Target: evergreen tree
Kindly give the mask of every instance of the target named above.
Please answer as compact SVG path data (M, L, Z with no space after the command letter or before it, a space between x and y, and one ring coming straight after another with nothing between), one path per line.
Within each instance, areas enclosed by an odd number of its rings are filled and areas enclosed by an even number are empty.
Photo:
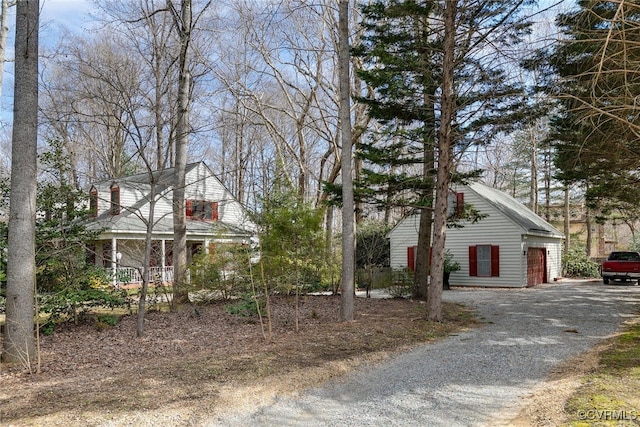
M287 294L294 292L304 285L318 284L321 280L321 274L324 269L325 262L323 249L324 241L322 226L323 211L312 207L310 203L303 202L293 189L285 189L272 194L264 200L262 211L256 221L260 228L261 259L266 279L269 283L270 289Z
M357 151L366 164L357 183L358 195L381 207L396 206L420 209L421 217L413 297L425 298L429 272L428 254L430 245L433 197L435 182L435 143L436 121L435 100L439 79L438 56L440 51L439 40L431 23L437 7L436 1L377 1L362 7L364 33L361 44L354 49L354 54L363 59L364 68L358 71L359 77L373 89L372 96L358 99L368 106L370 116L380 124L379 132L372 133L368 142L362 144Z
M501 50L518 44L530 25L520 11L533 1L461 1L454 6L452 2L407 0L378 0L362 7L364 34L361 45L354 50L354 54L362 58L364 65L358 76L372 88L369 96L359 99L368 106L371 117L377 120L379 127L358 150L367 165L359 182L358 196L381 206L391 205L420 209L421 215L415 277L414 296L424 297L429 269L428 257L433 216L436 166L447 166L447 179L463 180L477 174L477 170L464 176L457 173L453 166L460 155L471 145L489 143L494 135L511 128L516 120L523 118L522 88L515 84L511 84ZM443 66L446 53L444 43L447 34L443 22L444 4L455 10L452 54L453 80L448 104L443 106ZM444 125L447 129L447 153L441 152L439 133ZM445 253L434 253L434 257L442 261Z
M640 38L640 4L636 1L629 2L580 0L576 10L558 16L557 23L563 32L564 40L548 52L542 51L530 65L546 67L548 79L546 90L557 99L559 107L552 121L552 136L556 151L555 163L560 170L557 177L567 183L580 183L584 185L588 205L606 214L615 210L633 212L640 197L640 179L637 172L640 168L640 115L638 111L637 95L640 91L640 46L637 42Z

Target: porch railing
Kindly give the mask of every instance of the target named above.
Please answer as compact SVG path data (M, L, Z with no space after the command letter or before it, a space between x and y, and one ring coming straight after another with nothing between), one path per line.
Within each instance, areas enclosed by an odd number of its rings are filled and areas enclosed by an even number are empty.
M115 275L112 270L112 279L115 286L131 284L142 284L142 269L130 267L118 267L116 270ZM150 267L148 283L155 283L159 282L166 283L173 283L173 266L167 266L165 267Z

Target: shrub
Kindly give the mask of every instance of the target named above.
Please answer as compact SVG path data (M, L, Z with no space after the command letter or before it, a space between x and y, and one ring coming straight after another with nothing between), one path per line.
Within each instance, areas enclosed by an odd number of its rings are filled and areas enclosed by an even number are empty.
M260 299L256 300L251 294L245 294L238 300L232 304L225 305L225 309L231 314L240 316L245 317L255 317L259 314L264 316L264 304L261 303ZM258 313L258 307L261 310Z
M245 247L230 245L220 245L214 254L204 253L199 253L195 255L189 268L191 281L191 290L197 292L197 298L203 302L215 299L227 299L240 296L248 291L250 282L248 263L249 257Z
M407 268L402 269L393 269L393 283L388 289L390 295L394 298L404 298L412 294L413 286L413 273Z
M600 264L586 256L586 250L584 246L576 245L570 247L568 251L563 254L563 268L565 277L598 277L600 274Z
M91 286L76 288L69 287L56 292L51 292L39 295L39 312L48 316L46 321L41 327L43 333L48 334L52 333L56 324L65 321L72 321L77 322L80 316L96 308L110 308L123 307L130 308L130 301L127 297L126 291L113 288L109 283L105 275L87 273L87 281Z

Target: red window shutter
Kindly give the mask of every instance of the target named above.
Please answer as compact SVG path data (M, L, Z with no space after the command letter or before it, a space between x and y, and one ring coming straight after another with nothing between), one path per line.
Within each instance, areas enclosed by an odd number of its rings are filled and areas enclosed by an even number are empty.
M187 218L191 218L193 214L193 211L192 200L186 200L185 203L185 214Z
M491 276L494 277L498 277L499 275L499 246L493 246L492 244L491 249Z
M464 193L460 192L456 193L456 204L455 215L458 217L462 217L464 213Z
M212 218L211 216L212 221L217 221L218 219L218 202L212 202L211 204L212 214Z
M469 275L472 276L477 276L477 247L475 246L469 246Z
M414 246L410 246L408 247L407 248L407 266L410 271L415 271L415 248Z

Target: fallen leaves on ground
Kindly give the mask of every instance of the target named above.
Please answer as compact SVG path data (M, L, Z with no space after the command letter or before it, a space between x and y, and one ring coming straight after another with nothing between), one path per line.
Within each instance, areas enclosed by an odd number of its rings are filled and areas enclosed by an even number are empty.
M103 425L109 421L117 423L139 423L149 413L158 424L193 424L226 412L266 403L278 395L296 393L366 364L382 360L389 355L469 327L475 323L472 313L463 306L444 304L445 321L438 323L424 321L424 306L420 302L400 299L372 299L356 298L355 303L356 321L338 324L339 296L306 296L299 299L298 329L296 333L296 307L294 297L278 297L271 300L271 337L269 341L267 320L229 314L225 307L230 302L219 302L195 308L186 306L177 313L151 312L146 315L144 337L136 338L136 316L123 316L117 325L109 327L92 317L78 324L62 324L52 335L41 337L41 363L39 374L29 374L15 367L2 366L0 373L0 421L15 425Z

